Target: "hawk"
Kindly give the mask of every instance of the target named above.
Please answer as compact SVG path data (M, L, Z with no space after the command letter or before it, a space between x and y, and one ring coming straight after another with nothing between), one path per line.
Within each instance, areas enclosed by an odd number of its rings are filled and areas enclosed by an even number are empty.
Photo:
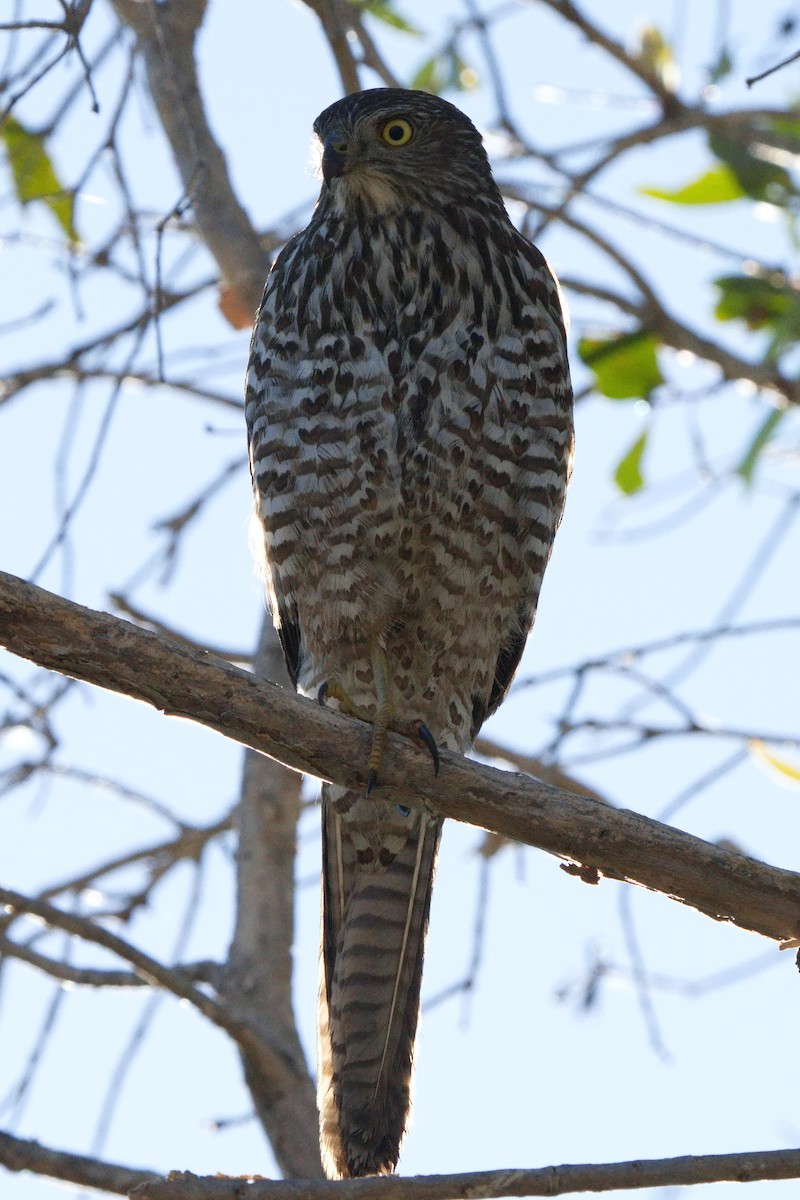
M264 550L268 597L291 679L300 691L374 723L366 795L326 784L322 798L323 860L319 1033L320 1137L327 1172L340 1178L393 1171L408 1115L425 937L442 820L425 808L380 799L380 760L389 727L423 742L438 765L438 746L463 753L506 694L533 622L542 580L565 501L573 443L566 337L557 284L540 252L515 229L504 208L479 133L463 112L439 97L389 87L352 94L325 109L313 126L322 150L322 191L309 225L287 243L270 272L252 338L246 395L251 470Z

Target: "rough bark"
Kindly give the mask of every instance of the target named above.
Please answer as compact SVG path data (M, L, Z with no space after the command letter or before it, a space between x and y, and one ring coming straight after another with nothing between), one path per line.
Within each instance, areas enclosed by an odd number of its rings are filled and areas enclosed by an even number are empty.
M195 60L195 38L204 18L208 0L171 0L157 5L131 0L111 0L121 22L133 30L146 68L148 85L164 132L169 142L177 168L201 238L219 266L225 281L236 289L243 303L254 313L257 307L270 262L232 187L225 157L210 129L200 89Z
M382 794L427 804L443 815L483 827L583 865L582 878L602 875L638 883L689 905L711 917L783 941L800 934L800 876L722 848L638 814L579 797L518 774L499 772L443 751L440 775L434 779L429 756L401 737L392 734L382 766ZM12 652L48 668L145 701L166 713L191 719L299 770L351 788L365 788L371 728L254 678L246 672L110 616L76 605L15 577L0 572L0 641Z
M300 776L271 759L250 749L245 752L240 800L237 812L238 854L236 924L223 984L223 997L233 1013L255 1031L285 1058L296 1078L296 1087L277 1092L270 1077L265 1077L257 1061L240 1050L245 1076L259 1117L284 1173L303 1178L323 1178L318 1142L315 1086L308 1072L293 1016L292 979L292 951L294 936L294 872L297 822L300 810ZM278 680L286 677L282 657L272 626L265 621L255 661L255 673L260 678Z
M495 1200L502 1197L554 1196L568 1194L659 1187L667 1188L723 1181L747 1182L800 1177L800 1150L782 1150L601 1164L567 1164L534 1169L512 1169L426 1177L378 1177L322 1183L285 1183L260 1180L201 1178L183 1174L132 1189L132 1200L333 1200Z
M240 1047L245 1078L281 1169L287 1176L320 1177L322 1172L318 1151L315 1095L294 1022L291 998L291 952L293 925L295 827L299 810L299 779L277 763L249 751L245 758L238 818L239 845L236 925L225 982L225 1000L230 1010L283 1058L295 1086L277 1088L256 1059ZM205 15L208 0L169 0L156 6L131 0L111 0L119 19L133 30L147 73L147 82L199 233L220 269L225 287L234 289L242 312L256 312L270 260L232 187L226 160L209 127L196 68L195 41ZM284 679L277 639L268 620L263 622L255 671L264 678Z

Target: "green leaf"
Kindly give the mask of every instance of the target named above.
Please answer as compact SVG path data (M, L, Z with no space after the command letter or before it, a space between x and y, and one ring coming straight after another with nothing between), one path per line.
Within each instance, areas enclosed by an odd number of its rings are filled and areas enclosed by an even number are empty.
M444 46L441 51L425 61L418 69L409 85L411 89L424 91L437 95L447 90L464 91L476 87L479 81L476 71L462 58L457 49L455 42L451 41Z
M713 66L709 68L709 82L713 84L717 84L730 75L734 67L734 62L728 47L724 46L721 49L716 62Z
M718 134L709 135L709 147L715 155L730 167L744 191L754 199L785 207L798 193L787 170L776 163L761 157L756 152L758 145L758 132L754 128L748 136L736 138Z
M652 390L664 382L657 360L658 339L653 335L642 330L633 333L605 339L584 338L579 341L578 352L582 360L594 372L596 389L602 394L613 399L646 398Z
M349 0L354 7L397 30L413 36L421 36L422 31L400 14L388 0Z
M760 125L764 139L796 153L800 150L800 121L796 113L789 112L784 116L774 116L766 118Z
M724 163L707 171L696 179L674 190L650 187L642 187L638 189L639 193L674 203L690 205L723 203L739 199L747 194L732 169Z
M439 55L434 55L422 63L408 85L410 89L424 91L434 95L439 95L444 88L444 79Z
M736 474L740 476L747 485L751 484L755 468L762 452L772 438L775 431L785 415L785 410L779 409L773 409L766 416L757 430L736 470Z
M800 295L783 280L776 281L761 275L736 275L719 277L713 282L721 294L715 312L717 319L723 321L738 319L744 321L750 330L760 330L783 318L794 308L800 313Z
M45 204L59 223L71 244L79 240L73 218L74 197L60 182L45 148L43 136L29 131L14 116L8 116L0 127L0 135L5 145L17 197L22 206L38 201Z
M766 361L774 362L788 349L800 342L800 292L776 271L770 276L763 275L747 276L742 275L720 277L713 282L721 294L714 313L720 321L741 320L752 331L769 330L772 335L765 356Z
M647 441L647 431L645 430L636 440L617 466L614 475L614 481L625 495L632 495L641 490L645 483L641 468L642 460Z

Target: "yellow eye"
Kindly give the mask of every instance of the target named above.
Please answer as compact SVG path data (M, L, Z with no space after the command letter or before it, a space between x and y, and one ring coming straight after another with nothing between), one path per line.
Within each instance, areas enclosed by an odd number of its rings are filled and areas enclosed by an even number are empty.
M414 131L412 125L406 120L402 118L392 118L381 128L380 135L385 143L391 146L398 147L406 145L412 139Z

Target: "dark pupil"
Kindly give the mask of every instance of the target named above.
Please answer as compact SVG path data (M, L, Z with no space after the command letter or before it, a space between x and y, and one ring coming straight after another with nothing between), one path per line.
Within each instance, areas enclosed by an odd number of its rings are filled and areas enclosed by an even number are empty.
M388 135L391 140L398 141L402 140L405 134L404 129L400 124L389 126Z

